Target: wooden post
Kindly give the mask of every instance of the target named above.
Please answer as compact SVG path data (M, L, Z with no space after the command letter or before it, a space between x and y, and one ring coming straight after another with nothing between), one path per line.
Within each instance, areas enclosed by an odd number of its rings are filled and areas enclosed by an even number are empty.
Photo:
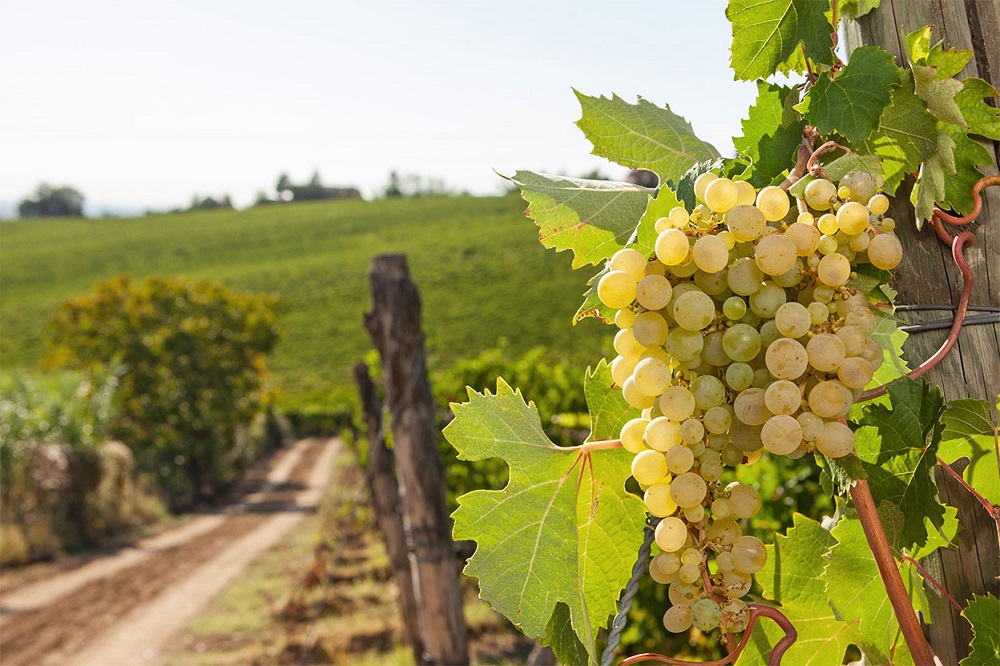
M422 662L437 664L465 664L469 662L462 597L446 505L444 474L438 451L438 434L434 418L435 408L427 379L419 293L410 278L405 255L381 255L374 258L369 276L372 290L373 310L365 315L365 325L382 360L385 395L390 412L392 437L400 483L400 498L425 652Z
M996 87L1000 76L1000 0L882 0L881 6L846 29L847 52L861 44L873 44L895 55L898 65L907 67L903 36L927 24L932 24L934 42L944 39L945 47L972 50L975 56L957 77L981 77ZM962 528L957 550L941 550L923 563L962 605L968 603L973 593L1000 595L1000 554L994 522L979 503L946 473L937 475L941 501L956 507ZM888 214L897 221L896 232L904 247L903 261L897 270L898 304L957 304L963 282L952 260L950 250L938 241L929 224L920 232L916 231L912 207L907 200L914 179L909 178L897 193ZM996 324L964 327L956 348L925 378L940 386L947 400L969 397L993 401L1000 387L1000 328ZM983 190L983 210L973 228L977 241L965 251L975 280L971 304L1000 306L1000 187ZM924 628L935 652L944 664L956 663L967 654L971 636L969 624L942 598L931 591L930 598L934 623ZM931 355L946 337L947 331L912 334L904 348L912 366ZM1000 147L996 142L983 143L995 161L986 174L997 174L996 162Z
M367 434L369 456L367 477L377 521L385 542L391 568L399 590L400 607L407 641L412 646L416 663L420 663L424 650L419 628L419 616L416 601L414 583L410 568L402 519L399 490L394 471L393 452L386 447L383 429L382 405L365 363L359 362L354 367L355 380L358 387Z

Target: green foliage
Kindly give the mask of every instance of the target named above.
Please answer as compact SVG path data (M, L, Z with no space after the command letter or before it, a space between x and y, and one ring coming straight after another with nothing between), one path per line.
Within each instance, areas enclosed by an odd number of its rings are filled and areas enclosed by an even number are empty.
M529 205L525 215L534 219L540 231L539 237L543 246L560 251L570 249L574 252L573 268L602 262L627 243L636 226L628 221L638 218L648 201L650 189L630 184L596 180L587 180L518 171L510 180L520 188L522 196Z
M831 36L834 31L826 14L829 4L812 0L731 0L725 12L732 24L733 42L731 52L731 65L737 80L750 80L766 78L778 71L803 71L805 62L801 54L817 63L833 64L833 41Z
M583 116L577 124L594 146L593 154L606 158L623 166L654 171L663 181L679 178L694 163L719 157L719 153L714 147L698 138L689 123L666 107L661 108L641 98L633 106L615 95L610 99L603 97L590 97L578 92L577 97L581 105Z
M968 464L963 473L965 480L993 505L1000 505L1000 475L997 452L1000 448L1000 432L991 415L989 403L983 400L963 399L948 402L942 416L943 430L938 454L944 462L951 464L962 458L968 459ZM996 403L1000 408L1000 395Z
M806 122L792 106L798 100L798 91L792 88L758 81L758 97L748 112L748 117L742 121L743 136L734 138L734 145L740 155L750 163L743 175L756 187L763 187L774 181L776 177L788 170L790 164L794 164L797 149L801 142Z
M21 218L66 217L83 217L84 196L75 188L68 186L53 186L42 182L33 194L21 201L18 207L18 213Z
M265 355L280 339L276 316L282 305L278 297L235 293L219 283L178 278L149 278L135 286L126 276L95 284L93 297L72 299L61 306L52 319L48 362L56 367L105 368L120 366L121 412L113 427L114 434L131 445L144 469L158 474L175 503L191 500L229 481L247 453L236 449L236 428L250 422L267 402Z
M460 498L455 517L455 537L477 540L478 549L467 565L466 574L480 578L481 595L529 634L547 644L566 645L565 622L552 622L557 602L568 605L572 629L593 663L597 661L595 635L615 610L616 601L629 576L632 557L641 542L645 510L640 499L625 492L624 483L630 474L629 454L619 449L589 452L584 449L557 447L546 437L536 411L500 379L496 394L469 392L470 403L454 406L455 419L444 432L462 459L473 460L500 457L510 465L510 481L503 491L475 491ZM600 396L598 404L591 404L591 422L610 432L630 410L619 395L613 396L608 366L602 366L587 379L595 384L591 397ZM505 567L497 558L522 562L525 566ZM536 507L549 507L534 521L525 523L525 517L537 515Z
M1000 601L997 597L973 595L972 601L961 613L972 625L974 636L971 646L972 650L971 654L960 662L962 666L1000 663Z

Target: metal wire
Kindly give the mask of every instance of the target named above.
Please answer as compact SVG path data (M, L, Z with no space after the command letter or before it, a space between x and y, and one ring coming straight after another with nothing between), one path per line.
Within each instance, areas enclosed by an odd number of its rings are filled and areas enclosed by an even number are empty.
M627 622L627 616L630 610L642 576L645 575L656 526L662 518L649 517L644 532L644 540L638 551L636 561L633 566L631 578L625 588L619 604L619 609L612 622L606 646L601 658L601 666L611 666L614 659L615 650L620 643L622 633Z

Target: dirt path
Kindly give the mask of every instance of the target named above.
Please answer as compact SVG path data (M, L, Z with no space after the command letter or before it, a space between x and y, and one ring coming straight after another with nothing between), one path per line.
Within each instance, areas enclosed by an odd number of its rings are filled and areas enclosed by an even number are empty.
M226 588L242 569L279 540L314 509L331 477L332 461L342 443L338 440L307 439L297 442L282 454L261 488L218 513L201 515L178 527L111 556L95 559L82 567L0 594L0 660L5 666L36 665L110 666L156 663L162 642L185 625L208 601Z

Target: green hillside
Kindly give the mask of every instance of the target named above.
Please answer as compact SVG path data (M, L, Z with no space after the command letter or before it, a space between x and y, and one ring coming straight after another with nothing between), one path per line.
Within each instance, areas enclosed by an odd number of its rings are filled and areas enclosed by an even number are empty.
M284 406L333 406L354 394L348 369L371 347L362 326L362 314L370 307L367 273L373 254L401 251L409 256L410 270L423 294L429 365L438 370L507 339L513 354L541 344L582 363L600 354L595 322L569 326L588 274L569 270L570 256L544 250L537 241L537 230L522 214L524 203L514 196L491 198L466 197L327 202L261 207L239 212L218 211L106 220L48 220L0 224L0 368L4 373L34 369L42 356L46 321L59 303L70 296L87 294L95 281L126 273L136 277L179 274L220 280L239 290L276 292L288 298L292 307L282 320L287 333L269 363Z

